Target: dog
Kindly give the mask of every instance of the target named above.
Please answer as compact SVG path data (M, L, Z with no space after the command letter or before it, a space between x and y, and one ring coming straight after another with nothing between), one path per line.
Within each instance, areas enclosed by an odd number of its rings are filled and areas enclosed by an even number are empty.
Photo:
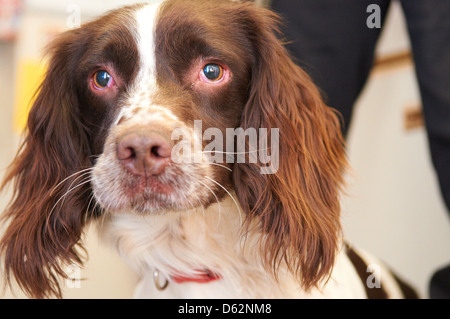
M9 223L0 243L7 282L15 281L31 298L62 297L60 280L65 277L64 265L83 262L80 252L83 230L88 223L98 223L101 236L141 275L135 297L146 298L398 298L414 296L414 291L400 281L376 258L344 242L339 219L341 196L347 162L338 116L322 100L319 92L306 73L293 62L280 40L280 19L275 13L248 2L201 0L168 0L162 2L133 5L114 10L94 21L62 34L50 44L48 70L30 111L24 141L5 178L3 186L13 182L14 195L3 216ZM382 276L369 278L368 264L380 266Z

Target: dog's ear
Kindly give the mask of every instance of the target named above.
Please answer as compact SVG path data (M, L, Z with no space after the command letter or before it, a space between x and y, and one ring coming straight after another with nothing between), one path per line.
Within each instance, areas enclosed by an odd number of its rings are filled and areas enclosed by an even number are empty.
M331 272L341 231L339 219L340 205L339 195L343 181L343 174L346 164L343 139L340 132L338 116L323 103L318 90L307 75L294 63L278 38L278 17L269 11L249 5L245 5L240 17L246 17L242 28L246 28L254 47L254 57L248 102L245 107L240 126L245 130L249 128L267 128L267 133L279 131L278 138L268 137L273 160L277 160L274 171L264 172L260 167L265 164L238 163L234 165L233 176L236 194L241 205L247 215L249 221L259 220L262 230L266 235L262 246L265 265L275 272L280 263L285 263L297 277L304 289L308 289L319 284L322 279L326 279Z
M39 298L54 295L61 297L61 291L57 278L65 275L62 264L81 263L77 246L84 225L89 204L90 186L88 174L76 174L82 169L90 166L90 153L86 130L79 113L78 101L75 87L74 71L78 62L78 56L83 46L78 37L79 30L63 33L52 45L49 49L50 58L46 75L38 91L28 117L27 128L23 143L3 182L2 189L8 184L13 185L13 197L2 218L10 222L0 242L6 280L11 284L12 276L23 290L31 296Z

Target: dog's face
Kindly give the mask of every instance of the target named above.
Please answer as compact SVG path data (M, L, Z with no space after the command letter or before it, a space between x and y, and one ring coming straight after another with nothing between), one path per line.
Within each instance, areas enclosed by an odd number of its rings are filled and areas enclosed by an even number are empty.
M243 27L239 16L233 15L235 7L226 2L219 4L213 2L193 3L180 1L161 5L134 6L126 12L128 24L123 32L128 33L125 39L115 37L117 31L114 25L105 27L97 39L106 39L93 44L86 54L86 62L81 65L84 74L79 76L85 86L87 105L91 108L101 109L105 114L102 118L109 119L109 123L102 124L107 140L97 142L100 155L92 174L94 192L97 202L109 213L121 211L145 213L152 213L206 206L221 197L225 188L231 189L231 162L225 160L226 129L239 127L243 110L248 98L254 49L251 42L248 28ZM217 150L224 159L216 166L204 148L212 141L202 138L208 128L215 128L223 134L212 138L220 140L224 147ZM219 23L219 28L212 25L215 20ZM194 121L201 123L201 129L196 126Z
M14 181L14 196L4 216L11 221L0 243L4 258L7 279L11 273L27 293L34 296L61 295L57 277L65 275L60 263L82 262L76 248L86 222L102 214L129 213L150 215L207 206L233 191L247 221L259 226L256 230L263 234L262 262L271 273L283 262L306 290L331 273L339 235L339 195L345 159L337 117L322 101L318 91L309 78L290 58L277 36L277 15L247 2L200 0L169 0L158 4L137 5L116 10L82 27L62 34L50 47L48 70L29 115L26 138L3 183Z

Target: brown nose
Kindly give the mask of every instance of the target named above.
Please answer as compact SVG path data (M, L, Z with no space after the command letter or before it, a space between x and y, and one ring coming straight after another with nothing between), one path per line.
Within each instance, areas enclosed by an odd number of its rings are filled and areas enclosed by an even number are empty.
M117 157L124 167L133 175L145 176L158 175L162 173L167 165L170 161L171 153L172 148L170 142L161 135L156 132L148 131L140 132L131 132L120 138L117 147Z

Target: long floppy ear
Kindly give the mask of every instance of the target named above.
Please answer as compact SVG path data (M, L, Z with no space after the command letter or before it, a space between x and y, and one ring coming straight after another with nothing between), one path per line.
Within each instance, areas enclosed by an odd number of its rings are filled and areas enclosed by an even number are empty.
M273 139L270 147L272 154L278 153L278 162L272 174L262 174L261 164L236 163L233 172L236 194L249 222L259 219L262 230L266 235L262 246L265 266L275 273L280 263L285 263L296 276L303 288L307 290L329 277L334 261L341 230L339 219L340 206L339 194L346 162L343 143L336 114L324 104L317 89L308 76L293 62L277 37L278 17L267 10L246 6L246 23L254 48L255 61L253 67L248 101L243 113L241 124L242 129L255 128L279 129L278 145Z
M82 44L74 40L75 31L69 31L61 36L49 49L50 59L46 76L37 93L35 101L29 114L25 139L2 184L2 190L8 184L13 183L13 197L2 219L10 222L0 242L0 250L2 254L7 281L11 284L13 276L22 289L31 296L38 298L53 296L61 297L61 290L57 280L59 276L65 276L62 264L82 263L76 245L80 238L89 204L90 186L87 182L87 176L75 173L91 165L88 157L90 153L86 130L80 119L77 96L73 78L78 58L75 53L81 50Z

